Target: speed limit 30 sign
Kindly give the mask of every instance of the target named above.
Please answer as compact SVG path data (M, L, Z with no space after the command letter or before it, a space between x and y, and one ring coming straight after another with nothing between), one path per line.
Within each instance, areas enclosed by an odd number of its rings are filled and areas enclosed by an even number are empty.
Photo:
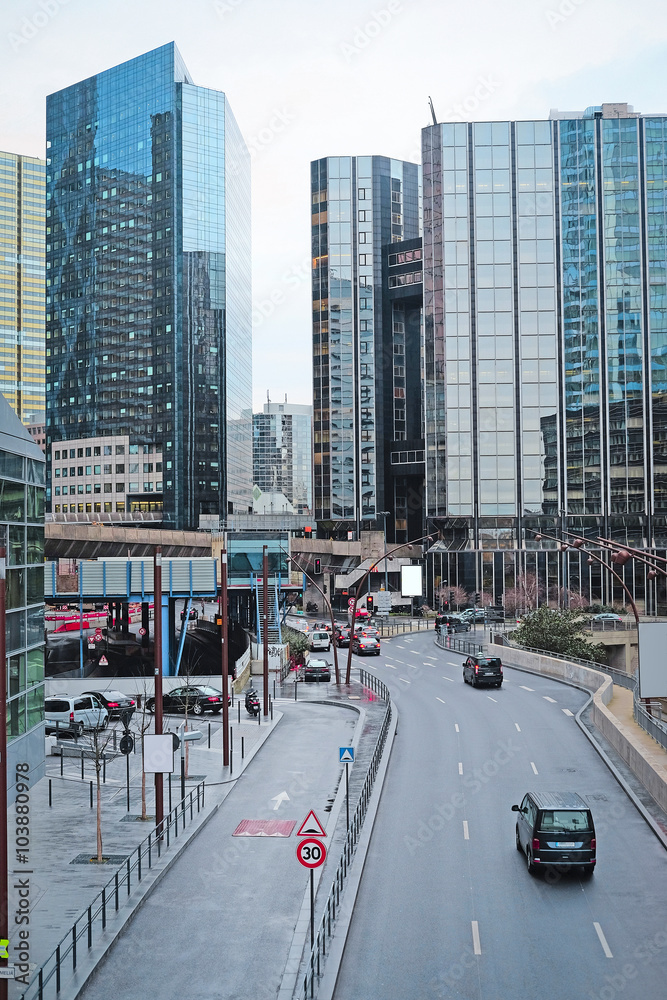
M326 847L324 843L315 839L307 839L300 842L296 849L297 860L305 867L311 869L317 868L323 864L326 858Z

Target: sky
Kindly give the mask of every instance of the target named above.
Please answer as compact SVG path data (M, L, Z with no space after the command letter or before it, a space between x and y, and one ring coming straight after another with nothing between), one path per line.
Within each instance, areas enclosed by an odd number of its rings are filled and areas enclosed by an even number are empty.
M625 101L642 113L667 113L667 7L662 0L460 0L327 0L4 0L0 5L0 150L44 157L45 96L165 43L175 41L196 84L225 92L252 154L253 270L253 406L259 411L264 401L312 402L309 161L325 156L377 154L419 162L420 129L431 123L429 95L439 121L547 118L551 108L576 111L605 102Z

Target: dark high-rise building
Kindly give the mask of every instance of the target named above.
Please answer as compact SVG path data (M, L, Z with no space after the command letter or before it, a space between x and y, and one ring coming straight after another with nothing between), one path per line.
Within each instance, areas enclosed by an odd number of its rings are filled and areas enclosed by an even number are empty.
M385 483L385 460L386 428L406 435L404 396L393 396L384 380L391 371L391 391L406 390L399 375L386 363L387 351L393 352L393 343L384 341L388 331L383 318L383 246L419 236L419 166L379 156L327 157L311 163L312 250L313 262L314 497L316 520L335 520L345 529L360 529L362 522L377 518L393 504L393 484ZM386 524L389 537L394 532L393 516Z
M128 516L146 510L161 512L163 523L176 528L197 527L200 516L249 511L252 501L250 238L250 158L224 93L195 86L173 42L47 97L47 458L50 474L54 451L86 452L85 440L94 438L96 447L122 439L137 458L135 474L107 463L114 477L81 469L75 499L68 492L65 513L95 514L102 508ZM100 498L83 493L99 484ZM54 509L56 496L49 489L48 508ZM154 475L154 456L159 456L160 474Z
M431 567L434 590L443 582L496 597L527 574L536 576L543 593L552 596L568 588L605 597L608 583L577 551L563 557L554 544L534 541L535 531L610 537L627 544L667 547L667 385L665 361L667 350L667 116L635 114L626 104L607 104L578 113L552 113L550 120L438 124L423 130L426 498L430 523L441 531L440 560Z

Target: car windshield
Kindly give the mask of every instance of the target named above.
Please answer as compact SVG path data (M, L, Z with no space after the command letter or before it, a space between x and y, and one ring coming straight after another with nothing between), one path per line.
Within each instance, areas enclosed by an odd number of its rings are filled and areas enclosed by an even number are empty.
M191 693L196 693L198 692L205 695L219 695L222 693L220 691L208 686L204 686L200 687L191 689Z
M495 658L489 658L481 659L478 661L480 665L487 666L500 666L500 659L493 657Z
M542 832L581 832L590 828L589 817L588 813L583 810L545 810L542 815L541 828Z

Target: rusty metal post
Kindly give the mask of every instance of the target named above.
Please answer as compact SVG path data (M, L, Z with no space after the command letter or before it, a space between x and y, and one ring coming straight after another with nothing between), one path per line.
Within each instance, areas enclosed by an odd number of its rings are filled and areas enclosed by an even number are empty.
M156 546L154 556L154 675L155 735L161 735L163 731L163 701L162 678L162 561L161 546ZM162 826L164 818L163 791L163 773L155 772L155 823L158 834L162 837Z
M268 642L268 547L264 544L263 549L263 653L263 713L266 719L269 713L269 665Z

